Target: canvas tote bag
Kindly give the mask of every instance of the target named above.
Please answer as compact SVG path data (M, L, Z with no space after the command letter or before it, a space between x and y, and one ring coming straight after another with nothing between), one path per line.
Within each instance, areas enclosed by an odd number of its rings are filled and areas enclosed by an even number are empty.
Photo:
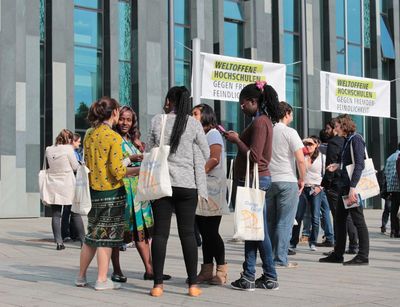
M264 241L264 217L263 213L265 200L265 191L259 189L259 183L258 164L254 162L253 173L253 184L251 188L249 184L250 180L249 172L250 164L249 159L250 151L247 152L247 162L245 182L245 186L243 187L237 186L236 203L234 216L235 232L233 238L237 239L255 241Z
M227 200L228 207L232 207L231 202L232 195L233 183L233 167L234 159L231 159L230 162L230 166L229 170L228 179L226 180L228 195L228 202Z
M92 205L91 200L89 184L89 175L90 170L83 164L78 167L76 174L75 194L71 209L72 212L82 215L87 215L91 209Z
M164 138L167 115L162 115L161 120L161 131L159 147L152 148L150 152L143 154L143 158L140 169L137 189L137 193L135 197L135 201L145 201L154 200L168 196L172 196L172 190L169 172L168 162L168 158L170 150L170 145L164 145Z
M40 194L40 198L45 205L51 204L51 193L49 192L49 188L48 184L49 180L48 179L48 175L46 166L46 162L47 156L45 152L43 163L42 170L39 171L38 178L39 188Z
M377 179L376 172L372 159L368 155L366 148L365 153L366 159L364 160L365 166L362 172L361 177L356 187L356 190L360 195L363 200L367 199L380 194L379 184ZM354 154L352 146L350 142L350 149L352 164L346 166L346 169L350 179L351 178L354 170Z

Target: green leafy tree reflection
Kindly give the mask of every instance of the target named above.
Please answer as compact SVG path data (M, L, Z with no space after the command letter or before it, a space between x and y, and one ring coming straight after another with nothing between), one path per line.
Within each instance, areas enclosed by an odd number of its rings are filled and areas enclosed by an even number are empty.
M75 118L75 123L76 129L87 129L89 126L89 124L87 120L87 117L89 109L87 105L83 102L80 102L79 106L76 111Z

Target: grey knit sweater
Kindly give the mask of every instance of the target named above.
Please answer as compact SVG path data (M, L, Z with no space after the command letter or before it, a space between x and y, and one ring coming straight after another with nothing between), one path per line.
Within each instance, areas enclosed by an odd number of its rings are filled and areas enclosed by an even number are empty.
M168 159L171 184L174 187L193 188L197 188L200 196L203 196L203 191L207 191L206 184L206 178L204 169L205 163L208 160L210 152L206 137L200 122L189 116L184 134L182 134L178 148L174 154L170 154ZM154 147L159 146L161 130L161 113L153 117L149 133L148 142L146 145L146 152L148 152ZM168 114L165 132L165 144L168 145L176 116L175 114Z

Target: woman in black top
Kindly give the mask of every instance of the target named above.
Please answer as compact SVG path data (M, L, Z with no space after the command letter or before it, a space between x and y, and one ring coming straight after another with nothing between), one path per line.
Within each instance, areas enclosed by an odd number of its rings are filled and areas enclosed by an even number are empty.
M358 201L358 195L356 187L361 177L362 170L364 169L364 163L365 143L361 135L356 133L356 126L348 114L338 116L338 121L335 125L335 129L339 136L345 137L345 142L341 154L339 164L331 164L327 167L329 171L334 171L340 167L340 180L338 186L338 196L339 196L336 214L336 243L334 251L328 257L322 258L318 261L323 262L343 263L343 265L367 265L369 261L368 259L369 253L369 236L367 227L363 213L362 205L348 209L344 207L342 196L348 195L350 203L354 203ZM359 252L351 261L343 262L343 255L345 251L346 241L346 221L348 214L350 214L357 229L359 240ZM346 166L353 163L351 156L351 146L354 153L354 170L351 179L347 173Z

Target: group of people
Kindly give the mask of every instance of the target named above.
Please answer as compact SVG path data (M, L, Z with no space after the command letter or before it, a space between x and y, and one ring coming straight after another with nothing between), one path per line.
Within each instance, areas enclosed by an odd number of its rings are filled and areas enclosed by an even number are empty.
M348 196L351 201L357 201L356 187L363 169L365 143L355 129L355 124L347 114L334 119L334 131L343 142L339 145L334 136L328 140L326 155L319 152L319 138L309 137L302 141L297 131L289 126L293 119L293 108L287 103L279 100L275 89L265 82L250 83L242 89L239 99L241 111L253 121L240 133L218 129L217 117L211 106L202 103L193 108L189 91L184 87L172 87L167 93L163 108L167 116L163 137L161 114L153 116L147 142L141 142L137 116L130 107L122 106L113 98L103 97L91 105L88 115L90 126L83 140L84 162L89 169L89 182L92 207L88 215L88 228L85 236L81 217L72 211L71 218L78 227L78 237L83 244L80 257L80 269L74 285L82 287L87 285L86 272L93 258L97 254L98 272L95 290L117 289L127 280L122 271L119 258L121 245L134 241L145 268L144 279L155 281L150 293L154 297L162 296L164 290L163 282L172 277L163 273L172 214L175 212L187 275L188 295L197 296L201 295L200 283L222 285L227 283L228 273L224 242L219 233L222 216L228 212L225 164L225 141L237 145L237 154L234 164L232 203L234 207L235 187L244 185L248 152L251 169L257 162L261 189L265 191L264 216L264 241L244 241L243 273L231 285L234 289L252 291L256 288L274 290L279 288L276 267L294 267L298 265L288 261L288 250L296 246L300 233L300 225L307 207L311 207L311 225L309 243L314 250L318 236L321 204L325 199L324 224L329 226L325 232L327 242L334 243L334 250L320 262L343 262L346 242L346 225L349 214L358 233L359 247L356 257L342 264L368 264L369 238L361 206L349 209L344 208L342 196ZM47 148L46 153L49 169L63 185L63 190L55 189L52 222L57 249L63 244L59 229L61 205L68 206L73 202L74 173L80 165L72 147L73 134L64 129L57 138L55 145ZM173 195L150 201L135 201L140 166L144 154L161 145L161 139L170 147L168 164ZM200 272L197 271L198 247L195 235L195 224L202 238L203 261ZM256 280L256 266L257 250L262 262L262 274ZM346 166L355 163L352 177L347 176ZM329 207L334 219L335 239L330 225ZM111 259L114 272L108 280L108 270ZM354 163L351 157L350 148L354 151ZM298 225L293 226L295 219Z

